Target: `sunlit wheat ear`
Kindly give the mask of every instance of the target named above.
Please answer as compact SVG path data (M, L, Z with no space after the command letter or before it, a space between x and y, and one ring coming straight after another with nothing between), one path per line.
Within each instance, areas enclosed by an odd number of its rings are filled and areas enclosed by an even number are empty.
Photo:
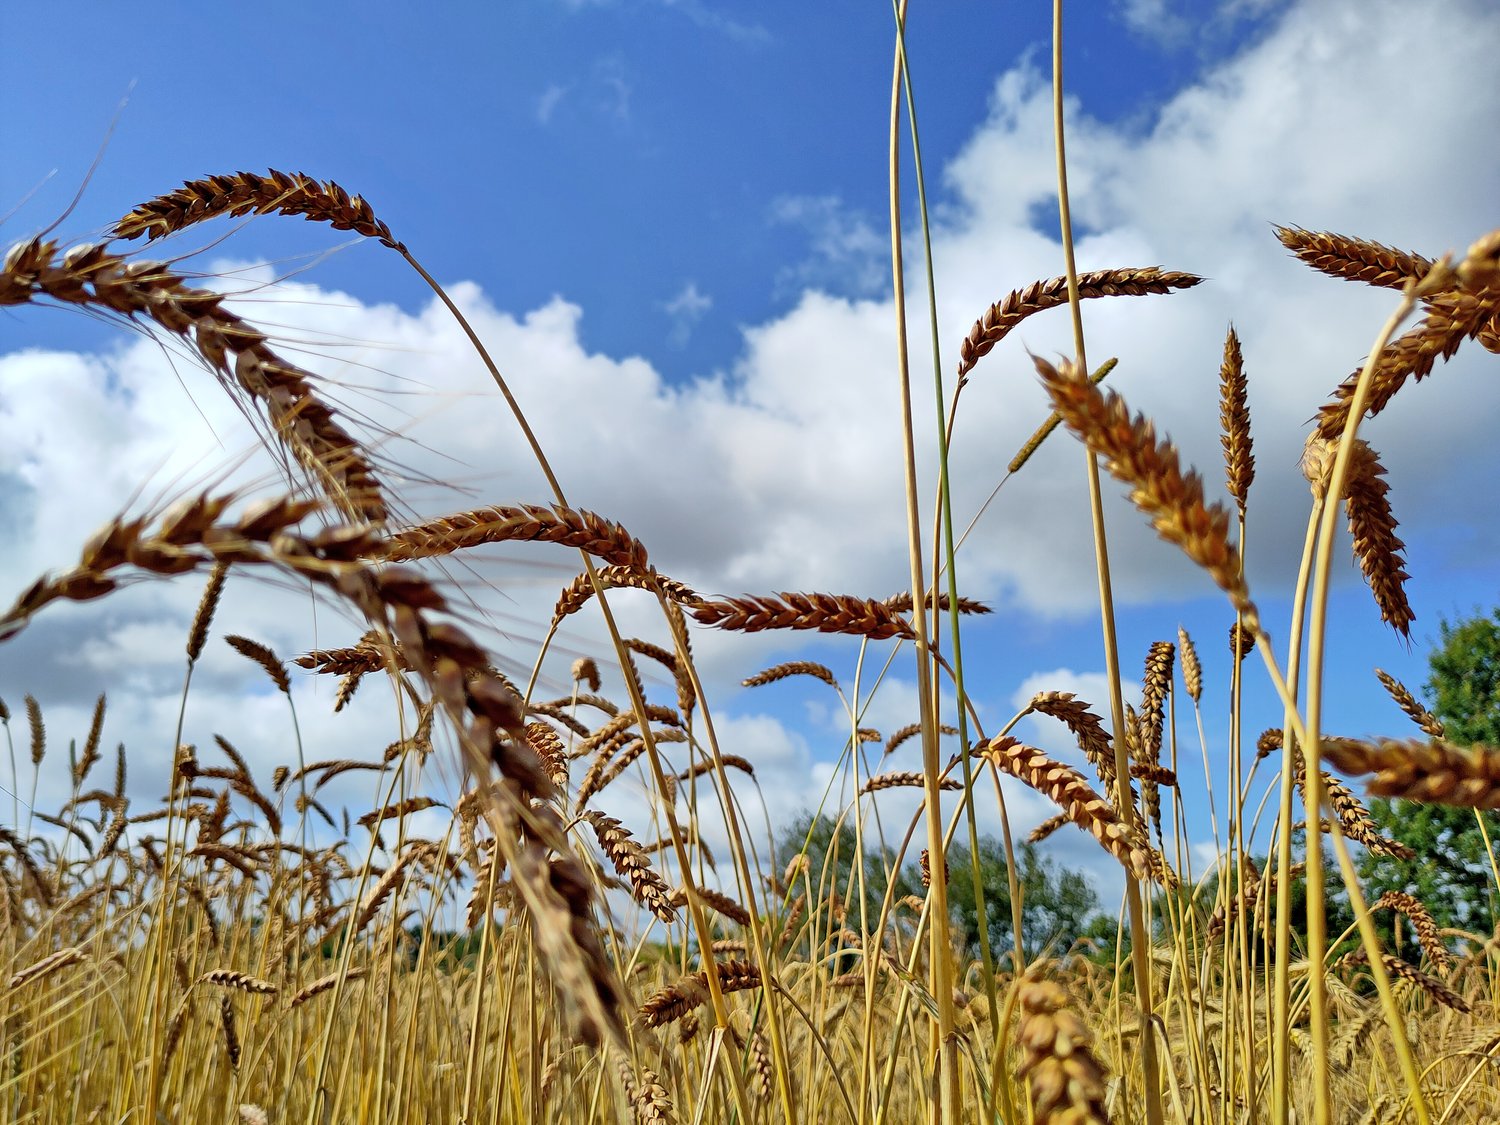
M706 971L700 971L681 978L673 984L651 995L639 1008L638 1021L642 1027L660 1027L676 1022L710 1001ZM763 986L762 975L758 967L748 962L732 960L716 965L723 992L727 994Z
M1476 243L1456 269L1455 287L1423 297L1424 318L1414 327L1398 337L1375 359L1365 412L1367 418L1381 413L1409 378L1419 381L1432 373L1438 359L1451 359L1465 340L1483 337L1487 347L1497 334L1496 320L1500 317L1500 281L1489 264L1495 239L1493 233ZM1319 410L1318 435L1330 440L1339 437L1347 426L1349 409L1363 369L1352 372L1336 390L1332 401ZM1444 270L1443 263L1438 263L1433 270Z
M952 605L956 604L959 613L967 615L986 615L993 612L991 608L983 603L971 598L960 597L954 602L950 601L949 595L941 592L936 598L930 595L924 598L924 608L930 611L935 605L939 612L947 613ZM906 591L883 599L881 604L894 613L909 615L912 611L915 602L910 592Z
M75 947L68 947L50 954L14 973L9 980L8 987L13 990L17 989L30 982L42 980L63 969L84 961L86 956L83 950Z
M640 569L633 566L611 564L595 569L599 582L603 589L631 588L649 591L660 590L670 605L697 600L698 595L687 585L651 569ZM553 612L554 625L583 608L594 595L595 586L587 572L579 575L561 591ZM596 683L591 690L599 690Z
M1406 573L1401 552L1405 544L1395 533L1397 522L1391 511L1384 467L1375 453L1363 439L1356 439L1353 446L1345 493L1345 499L1354 553L1369 584L1384 621L1407 638L1414 617L1405 592Z
M1420 945L1434 967L1441 973L1447 973L1452 967L1452 957L1444 944L1438 927L1430 912L1421 900L1410 894L1398 891L1386 891L1371 907L1371 911L1387 908L1406 916L1411 923Z
M587 812L582 815L593 828L601 848L618 873L629 880L634 898L662 921L669 923L676 920L677 914L672 902L672 890L656 871L652 869L647 855L629 831L616 819L597 812Z
M1309 231L1298 227L1274 226L1273 230L1283 245L1305 263L1330 276L1401 291L1410 280L1424 278L1434 265L1433 261L1421 255L1392 248L1376 242L1328 232Z
M1376 668L1376 675L1393 700L1410 719L1421 729L1433 738L1442 739L1446 733L1443 722L1420 704L1404 684L1381 669Z
M456 551L491 543L528 541L554 543L581 549L608 563L639 572L648 572L649 564L644 546L622 527L591 512L577 511L559 506L523 505L480 508L434 519L393 533L379 551L379 557L395 562L447 555Z
M1113 808L1093 790L1076 770L1050 759L1041 750L1022 744L1006 735L976 747L975 753L994 763L1001 771L1019 779L1057 804L1074 824L1088 832L1139 879L1148 880L1161 878L1171 883L1176 881L1151 854L1151 850L1130 834Z
M623 1086L637 1122L641 1125L671 1125L673 1108L672 1102L657 1072L643 1065L639 1072L639 1082L632 1074L628 1061L622 1057L618 1064Z
M839 685L834 673L825 665L810 661L788 661L768 668L742 681L743 686L750 687L761 686L794 676L804 675L818 679L838 691Z
M859 790L861 795L869 794L888 789L901 787L922 788L925 783L925 777L921 772L899 771L878 775L870 778ZM939 781L939 788L943 790L956 791L961 789L962 785L955 780L946 778Z
M1184 685L1191 699L1196 703L1201 702L1202 686L1202 669L1195 646L1186 630L1179 625L1178 632L1178 646L1180 654Z
M182 278L158 262L128 261L96 244L72 248L59 260L57 244L35 238L12 247L0 268L0 305L19 305L49 298L71 306L89 308L135 320L144 318L191 344L227 387L237 388L265 411L275 434L333 503L354 521L382 523L387 515L382 487L364 448L335 420L335 412L314 389L312 376L271 349L266 335L223 307L224 295L185 287Z
M1021 1018L1017 1039L1023 1055L1018 1072L1027 1078L1038 1121L1102 1125L1110 1120L1105 1108L1105 1092L1108 1076L1092 1049L1093 1037L1084 1023L1070 1008L1070 997L1061 986L1049 980L1030 980L1019 983Z
M1254 464L1248 404L1248 383L1244 373L1242 352L1239 339L1232 326L1227 333L1221 370L1221 440L1225 459L1227 488L1237 505L1241 518L1245 516L1249 489L1254 480Z
M915 636L911 624L879 602L845 595L788 593L783 592L776 595L752 595L702 600L688 607L691 616L701 624L732 631L753 632L777 629L807 630L867 637L874 640L896 637L909 640Z
M1354 775L1374 775L1368 783L1368 791L1375 796L1403 798L1420 802L1484 809L1500 808L1500 750L1479 746L1464 748L1441 742L1388 740L1365 742L1349 739L1322 739L1321 746L1322 758L1344 773Z
M1036 313L1067 304L1069 300L1067 277L1056 277L1045 281L1037 281L1023 289L1013 291L992 306L976 321L961 346L958 374L962 380L985 355L1026 318ZM1161 270L1158 266L1095 271L1078 275L1079 295L1084 298L1162 294L1196 285L1203 279L1190 274Z
M1094 453L1104 458L1112 475L1132 488L1131 501L1150 518L1160 537L1177 545L1222 588L1253 631L1259 629L1259 616L1240 571L1239 555L1229 540L1229 513L1220 505L1205 502L1202 479L1194 472L1182 468L1177 450L1170 442L1158 441L1152 424L1142 416L1131 416L1123 400L1113 392L1094 387L1065 359L1059 368L1036 356L1032 359L1056 409L1069 427Z
M883 756L889 756L909 739L919 733L921 729L921 723L912 723L897 729L889 737L886 742ZM938 724L937 730L941 735L955 735L959 733L958 728L948 724Z
M1113 742L1104 727L1102 719L1072 693L1050 691L1038 693L1029 703L1027 710L1054 717L1063 722L1078 741L1080 748L1105 784L1111 785L1115 776Z
M590 692L599 692L601 685L600 672L596 661L589 657L580 657L573 662L571 673L574 684L581 683L588 687Z

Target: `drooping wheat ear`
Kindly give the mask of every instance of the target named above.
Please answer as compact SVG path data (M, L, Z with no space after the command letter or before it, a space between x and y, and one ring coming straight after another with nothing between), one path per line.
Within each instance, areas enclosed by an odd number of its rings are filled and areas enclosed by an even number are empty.
M861 788L859 792L863 795L898 787L923 787L925 783L924 775L920 772L910 771L898 771L871 777ZM939 789L950 791L960 790L963 786L954 779L944 778L939 783Z
M619 820L594 811L582 814L594 829L601 848L619 873L630 881L634 898L665 923L675 922L677 915L673 906L671 889L651 865L646 853Z
M0 824L0 840L10 846L21 865L33 893L42 904L50 910L54 905L54 888L19 833Z
M748 1052L755 1075L755 1083L754 1090L759 1101L768 1102L772 1096L774 1071L766 1037L762 1032L757 1030L750 1035L748 1041Z
M1239 554L1229 540L1229 514L1222 505L1206 503L1202 481L1196 472L1182 468L1176 448L1169 442L1157 440L1153 424L1141 415L1132 417L1120 396L1091 386L1071 362L1064 360L1060 369L1034 356L1035 366L1055 406L1071 430L1096 454L1106 459L1111 474L1132 487L1131 501L1150 518L1160 537L1177 545L1223 589L1252 632L1259 631L1259 616L1241 572Z
M1004 772L1018 778L1056 803L1073 823L1087 831L1139 879L1153 879L1155 870L1149 848L1130 834L1113 808L1093 790L1076 770L1050 759L1040 750L1023 744L1008 736L1000 736L976 747L975 753L988 759Z
M16 989L29 982L42 979L64 968L81 962L87 958L82 948L68 947L56 951L46 956L13 974L9 981L9 989Z
M1485 809L1500 808L1500 750L1479 746L1465 748L1439 741L1394 740L1386 739L1375 742L1326 738L1321 741L1322 756L1337 769L1351 775L1374 775L1367 785L1371 795L1403 798L1419 802Z
M1027 843L1036 844L1043 842L1065 824L1071 823L1070 818L1066 812L1053 815L1032 829L1027 838Z
M423 795L404 799L367 812L358 818L356 822L362 827L373 828L388 821L396 821L414 813L443 804L432 797Z
M1051 716L1063 722L1078 741L1079 746L1106 786L1112 785L1115 774L1113 742L1103 726L1102 719L1072 693L1050 691L1039 693L1028 703L1027 710Z
M625 770L639 758L645 749L644 739L637 738L630 741L613 757L603 751L596 758L580 783L576 800L576 808L583 809L591 798L621 776ZM654 740L658 743L684 741L686 737L680 730L653 731Z
M752 595L700 601L689 606L689 613L701 624L734 631L753 632L775 629L810 630L867 637L874 640L896 637L912 639L915 635L911 625L880 602L851 596L816 593L810 594L782 592L775 595Z
M887 740L883 756L889 756L906 741L921 731L921 723L912 723L897 729ZM957 728L948 724L939 724L937 729L941 735L955 735L959 733Z
M1437 925L1430 912L1421 900L1410 894L1398 891L1386 891L1371 907L1371 911L1387 908L1404 915L1410 920L1420 945L1435 968L1444 975L1452 969L1452 957L1444 944Z
M1254 464L1248 404L1248 382L1244 373L1242 352L1239 339L1232 325L1227 332L1221 369L1221 441L1225 458L1227 488L1237 505L1241 518L1245 516L1249 489L1254 479Z
M1202 668L1194 643L1184 627L1178 626L1178 646L1181 657L1181 664L1184 682L1187 692L1195 704L1201 702L1202 684Z
M198 977L196 983L213 985L218 987L255 994L271 995L277 993L278 987L270 982L236 970L220 968L208 971Z
M1353 445L1345 493L1346 506L1354 552L1374 596L1384 621L1407 638L1414 616L1405 593L1406 574L1401 553L1404 543L1395 533L1397 522L1391 511L1384 468L1375 452L1360 438Z
M1092 1036L1084 1022L1069 1007L1070 997L1061 986L1049 980L1032 980L1019 983L1021 1016L1017 1039L1024 1055L1017 1071L1028 1079L1038 1122L1103 1125L1110 1120L1105 1108L1106 1072L1092 1051Z
M561 789L566 787L568 780L568 759L566 750L558 733L550 724L540 721L527 723L525 729L527 743L536 754L554 785Z
M831 669L820 663L799 660L784 662L770 667L742 681L743 686L748 687L762 686L797 675L806 675L820 680L836 690L840 689L838 682Z
M485 507L438 518L394 533L379 550L380 557L394 562L448 555L455 551L490 543L523 541L555 543L581 549L607 562L636 572L649 572L645 547L618 524L587 511L577 511L559 506L518 505Z
M241 1055L241 1045L237 1032L235 1014L231 997L226 993L220 1000L220 1014L226 1052L232 1070L238 1071Z
M572 664L571 675L574 682L586 684L591 692L597 693L601 687L601 681L599 669L596 661L590 657L580 657Z
M1445 737L1446 731L1443 722L1420 704L1403 683L1381 669L1375 668L1377 677L1395 702L1408 717L1421 729L1433 738L1441 739Z
M73 774L74 787L80 787L102 755L99 748L106 708L106 696L102 692L96 702L85 744Z
M314 998L334 988L341 978L340 972L333 972L321 977L305 986L292 996L288 1004L288 1009L294 1009ZM342 979L349 981L360 980L368 971L361 967L351 967Z
M752 923L751 915L747 909L733 898L721 892L699 885L694 888L693 893L701 902L722 916L744 927L749 927ZM685 906L689 900L686 888L679 888L672 892L671 901L674 906Z
M283 663L269 646L246 637L237 635L225 636L226 643L237 652L262 668L280 692L290 695L289 680Z
M314 390L311 375L271 350L266 336L223 307L224 295L185 287L183 279L159 263L126 260L98 245L79 245L59 258L57 244L35 238L12 247L0 268L0 306L28 303L47 297L69 305L95 308L134 320L143 317L190 343L228 387L236 387L264 409L276 435L334 504L357 522L383 523L386 513L383 491L373 467L361 445L335 420L335 413Z
M1491 279L1472 290L1463 288L1429 297L1424 302L1426 315L1418 324L1393 340L1375 361L1365 417L1372 417L1383 411L1408 378L1419 381L1432 373L1438 359L1450 359L1464 341L1485 335L1487 340L1495 333L1495 320L1500 314L1500 286ZM1338 439L1347 425L1349 409L1363 368L1350 374L1321 409L1318 420L1318 434L1328 440Z
M923 888L931 888L932 872L930 849L924 847L919 854L919 872L920 882ZM945 856L943 864L946 881L950 875L950 866Z
M1382 836L1373 818L1354 794L1340 781L1325 771L1320 771L1323 781L1323 791L1325 798L1334 811L1345 834L1366 847L1372 854L1401 859L1410 859L1414 857L1412 849L1398 841ZM1296 763L1296 782L1306 804L1305 763L1299 751ZM1342 741L1325 737L1322 744L1326 749L1329 744Z
M1437 1002L1465 1014L1472 1012L1472 1007L1466 999L1432 975L1391 954L1381 953L1381 960L1390 975L1402 978L1415 986ZM1368 963L1368 958L1363 949L1357 949L1339 959L1339 966L1353 966Z
M962 380L985 355L1026 318L1036 313L1067 304L1069 297L1067 277L1055 277L1012 292L990 307L975 323L961 346L958 376ZM1079 294L1084 298L1129 295L1162 294L1196 285L1203 279L1190 274L1163 270L1158 267L1147 267L1093 271L1078 276Z
M1374 286L1400 290L1411 280L1425 277L1435 265L1433 261L1421 255L1391 248L1376 242L1328 232L1315 232L1296 227L1273 226L1277 238L1286 248L1311 267L1332 277L1361 282Z
M209 176L184 182L182 187L141 204L114 225L112 235L128 241L144 235L150 242L223 214L235 217L276 212L330 224L334 229L354 231L398 250L403 249L384 222L378 220L369 204L359 195L351 196L334 181L319 182L301 173L287 173L271 169L265 176L244 172Z
M641 569L631 566L609 565L596 570L601 585L604 589L629 588L651 591L659 589L668 600L669 605L697 600L697 594L687 585L651 569ZM579 611L594 595L594 584L586 572L576 577L560 594L553 613L554 624Z
M219 563L214 566L197 606L190 630L186 649L189 661L195 663L200 656L207 638L207 634L220 599L229 568L229 563Z
M1015 474L1023 467L1058 426L1062 424L1062 416L1054 410L1018 451L1007 467L1008 473ZM1111 358L1099 367L1090 378L1090 383L1096 386L1106 378L1118 364L1118 358Z
M396 647L386 638L381 638L374 629L365 633L355 645L329 650L313 650L294 658L292 662L298 666L316 673L346 676L363 676L389 667L387 660L393 656L397 670L409 670L410 666Z
M905 591L883 599L882 604L894 613L903 614L910 614L914 604L911 592ZM990 607L974 599L959 597L957 601L958 612L967 615L985 615L993 612ZM931 610L936 600L938 612L948 613L952 604L948 594L940 593L935 600L930 593L924 600L924 608Z
M1176 774L1172 769L1158 763L1133 762L1130 769L1130 775L1134 779L1152 783L1159 786L1176 787Z
M676 781L683 782L712 773L717 769L712 759L705 759L676 775ZM753 764L742 756L729 754L723 754L720 759L726 768L734 768L754 778L755 772Z
M638 1018L642 1027L660 1027L678 1021L710 1001L706 971L700 971L681 978L673 984L653 994L641 1005ZM727 994L763 986L761 970L755 965L746 961L732 960L716 965L723 993Z

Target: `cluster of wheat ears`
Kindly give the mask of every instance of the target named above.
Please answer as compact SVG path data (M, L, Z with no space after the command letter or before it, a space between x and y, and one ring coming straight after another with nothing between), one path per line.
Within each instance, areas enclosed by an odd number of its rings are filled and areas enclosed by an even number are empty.
M934 565L926 567L909 446L912 594L880 599L844 594L705 595L657 570L644 544L613 520L572 508L500 372L473 339L554 491L548 502L489 506L403 527L372 444L344 422L317 375L289 361L265 334L165 265L123 253L119 240L157 241L219 216L294 215L379 240L446 297L366 201L329 182L278 172L209 176L134 208L100 245L23 241L4 256L0 306L51 302L125 318L185 344L241 403L288 474L286 494L258 498L207 492L113 521L89 538L75 564L40 578L0 615L2 640L54 602L100 599L128 579L197 576L206 584L185 645L188 682L209 641L221 592L237 576L289 576L347 610L365 631L346 646L297 655L297 668L339 678L336 710L373 674L394 685L397 736L381 754L293 761L260 778L224 735L208 755L181 740L158 807L132 806L121 746L110 785L96 782L107 707L101 695L62 807L1 829L0 1107L11 1121L850 1121L1481 1121L1500 1116L1499 936L1440 932L1422 903L1400 889L1360 888L1346 842L1399 854L1330 765L1380 794L1481 809L1500 807L1500 751L1456 748L1402 684L1383 680L1426 737L1363 743L1321 731L1326 600L1340 509L1384 621L1404 635L1412 618L1381 461L1356 430L1469 339L1500 353L1500 231L1437 261L1350 236L1277 228L1289 251L1324 274L1396 290L1399 304L1365 363L1337 388L1308 440L1309 528L1286 656L1273 652L1241 561L1254 463L1241 346L1231 330L1221 360L1223 440L1231 505L1219 504L1150 423L1089 373L1076 314L1080 299L1169 294L1201 279L1152 267L1076 272L1061 180L1067 274L1016 289L984 312L962 344L956 385L1028 316L1072 307L1076 358L1034 364L1055 411L1010 466L1015 472L1059 424L1084 443L1101 558L1099 463L1127 486L1138 509L1223 590L1233 610L1228 830L1212 884L1187 880L1175 715L1191 706L1202 737L1203 666L1186 632L1146 653L1140 709L1046 691L991 735L963 689L959 617L985 608L958 593L943 454ZM746 685L816 677L847 707L853 802L838 812L864 851L888 856L863 813L873 792L913 786L936 815L915 817L895 853L898 864L921 835L922 894L868 899L865 864L807 852L773 871L733 797L754 781L754 763L721 749L692 654L690 629L822 631L915 653L921 713L883 747L921 739L923 769L881 772L855 698L826 665L802 661L766 668ZM1031 839L1075 825L1121 863L1126 890L1118 947L1097 954L1023 947L1018 893L1011 946L962 959L953 940L946 888L971 873L937 863L989 791L1005 821L1002 774L1044 794L1059 810ZM445 558L515 541L576 547L583 569L559 594L552 626L597 609L610 632L621 697L606 698L594 660L577 662L572 692L550 700L505 677L456 616ZM1238 707L1242 661L1258 652L1284 703L1284 718L1243 761L1281 768L1269 865L1252 863ZM441 837L415 835L408 819L439 806L422 783L433 750L461 756L467 781ZM1357 917L1359 951L1335 957L1324 914L1326 839ZM1050 758L1010 733L1028 713L1054 718L1073 734L1095 777ZM591 806L629 770L654 794L650 824L628 825ZM379 803L342 824L319 795L352 770L379 778ZM660 607L664 644L620 635L609 600L647 596ZM903 72L899 51L892 100L893 259L898 322L904 324L897 158ZM1372 918L1381 910L1406 918L1422 952L1422 968L1383 949ZM294 725L289 664L253 638L225 637L283 693ZM32 765L39 769L49 747L41 706L25 697ZM648 700L637 658L663 666L676 698ZM1119 672L1103 561L1106 660ZM702 837L713 816L731 854L714 857ZM311 847L310 818L326 823L338 842ZM962 752L944 762L937 738L957 733ZM943 699L957 700L958 728L938 723ZM912 398L904 335L898 364L906 403ZM1306 930L1293 931L1293 902L1306 900ZM444 928L460 912L462 943Z

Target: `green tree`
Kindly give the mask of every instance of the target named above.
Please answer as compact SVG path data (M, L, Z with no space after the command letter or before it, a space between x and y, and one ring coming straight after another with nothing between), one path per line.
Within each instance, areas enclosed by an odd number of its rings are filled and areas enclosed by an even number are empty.
M1423 900L1439 926L1488 932L1496 920L1496 890L1485 832L1494 840L1500 821L1494 813L1398 800L1375 799L1369 808L1384 833L1409 846L1416 855L1407 860L1363 854L1359 871L1372 899L1387 890L1406 891ZM1459 745L1500 746L1500 610L1492 616L1477 616L1455 623L1441 622L1439 646L1430 654L1426 693L1433 714L1444 724L1446 740ZM1379 920L1389 933L1389 918Z
M1024 956L1029 960L1045 953L1060 955L1067 952L1075 940L1089 933L1091 921L1098 915L1100 901L1082 873L1061 867L1027 843L1017 848L1018 880L1022 895L1022 932ZM997 960L1013 949L1013 916L1010 884L1003 846L994 837L980 837L978 852L990 948ZM968 847L957 843L950 850L949 901L955 936L970 957L979 957L979 922Z

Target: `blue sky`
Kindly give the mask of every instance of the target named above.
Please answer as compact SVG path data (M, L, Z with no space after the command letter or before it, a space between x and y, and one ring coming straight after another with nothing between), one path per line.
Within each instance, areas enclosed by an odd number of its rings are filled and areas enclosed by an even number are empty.
M297 168L360 192L470 311L514 379L576 503L619 518L647 542L659 567L710 590L833 589L882 596L905 586L885 214L892 15L879 3L574 2L486 5L235 8L195 5L149 25L114 3L11 7L0 20L0 58L15 89L46 90L0 132L0 204L8 242L50 225L70 202L118 112L117 126L79 206L58 227L66 240L89 239L130 206L199 173ZM1274 244L1270 222L1342 230L1428 253L1461 247L1494 225L1500 158L1486 143L1500 94L1475 80L1500 44L1500 15L1479 0L1434 9L1395 3L1103 1L1069 6L1070 153L1084 267L1163 264L1211 278L1192 293L1090 306L1090 356L1120 355L1117 388L1172 433L1213 484L1221 477L1216 424L1219 346L1231 318L1244 339L1261 476L1252 497L1251 574L1278 639L1307 503L1296 465L1308 417L1366 350L1392 299L1313 275ZM211 473L252 448L252 439L188 364L115 327L56 310L0 310L0 524L16 545L0 572L15 590L73 555L84 532L130 501L140 479ZM351 399L450 460L404 445L397 459L472 487L479 503L546 499L482 375L416 278L390 253L302 222L270 218L206 228L171 246L205 272L250 269L230 285L296 275L246 300L245 313L310 346L309 366L344 382ZM1048 4L913 4L908 41L934 212L945 370L970 322L1007 290L1059 272L1045 82ZM1418 616L1410 649L1384 631L1356 570L1340 555L1329 727L1352 734L1404 731L1369 671L1376 663L1418 687L1437 619L1493 604L1496 536L1473 499L1490 493L1494 358L1474 349L1402 398L1368 433L1389 464ZM1095 685L1101 667L1079 449L1061 435L1002 492L960 565L968 589L1001 609L969 632L970 676L994 727L1024 689ZM190 582L53 614L0 651L0 698L36 691L61 731L83 730L96 683L124 671L118 737L147 747L176 704L181 630L198 591ZM746 756L762 753L778 819L822 776L839 737L816 695L793 685L746 695L732 683L773 660L807 654L852 676L855 649L845 641L702 637L699 646ZM1135 678L1148 643L1188 625L1209 668L1209 749L1221 757L1228 611L1221 598L1144 527L1111 490L1125 674ZM966 397L955 451L961 526L1044 412L1023 347L1054 355L1070 345L1064 316L1039 317L982 364ZM522 662L572 560L543 550L477 566L496 584L494 642ZM204 677L202 722L231 707L277 761L275 726L230 653ZM311 645L295 597L270 609L254 587L226 602L226 614L288 655ZM909 721L911 667L904 655L874 711L885 730ZM387 741L374 714L318 720L329 739ZM1249 733L1280 721L1258 674L1250 684ZM412 502L433 514L468 503L426 488ZM408 389L432 393L377 403L352 384ZM560 655L599 649L583 624ZM1070 863L1093 858L1083 839L1058 843Z

